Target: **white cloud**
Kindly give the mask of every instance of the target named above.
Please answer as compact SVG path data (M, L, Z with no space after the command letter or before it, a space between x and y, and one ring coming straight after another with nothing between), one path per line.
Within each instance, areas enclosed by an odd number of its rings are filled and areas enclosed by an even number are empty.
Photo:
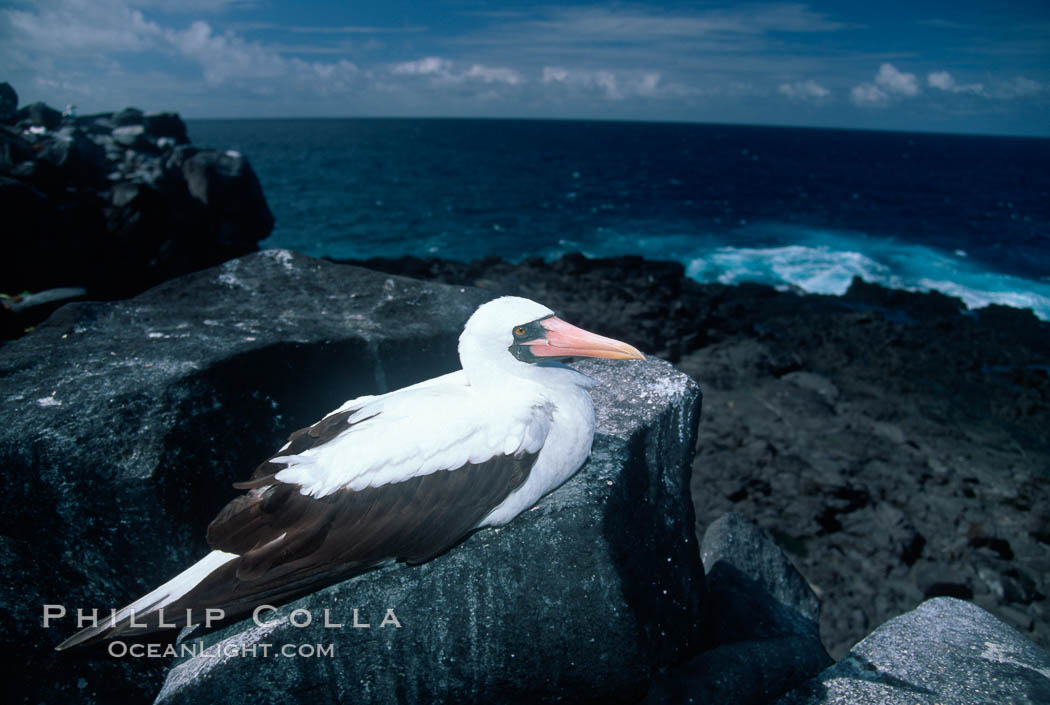
M997 87L996 93L997 97L1014 98L1032 96L1042 92L1046 87L1042 84L1034 80L1024 77L1019 76Z
M601 93L610 100L621 100L624 96L618 84L617 77L613 72L606 70L567 69L563 67L548 66L543 68L542 79L543 84L560 84L576 91L596 91Z
M865 83L855 86L851 91L851 99L854 104L861 107L877 107L885 105L889 101L889 96L882 90L874 84Z
M33 68L33 56L46 55L38 80L45 80L44 75L75 74L103 66L112 75L136 73L133 63L118 64L110 57L114 51L148 56L152 59L165 55L198 65L207 84L217 86L243 82L255 93L273 90L274 86L263 85L263 81L282 82L288 88L303 90L312 79L327 78L339 85L358 71L350 61L312 63L284 57L280 52L256 42L249 42L233 32L217 34L207 22L195 21L184 29L166 28L146 19L141 12L118 0L53 0L41 4L36 13L14 10L2 11L18 39L8 58ZM194 8L219 11L229 4L217 1L198 2Z
M489 67L478 64L474 64L464 75L465 78L479 80L485 83L503 83L511 85L516 85L523 82L523 78L518 72L508 68L502 67Z
M543 68L542 79L542 83L563 82L567 82L569 78L569 71L561 67L548 66Z
M660 84L661 77L659 73L652 72L643 74L643 75L636 85L636 90L640 95L647 96L655 96L661 87Z
M791 99L798 100L807 100L820 101L826 98L830 95L830 91L813 80L809 80L791 83L783 83L778 88L779 93Z
M391 73L402 75L448 75L451 71L451 62L447 60L437 57L428 57L417 60L395 64L391 68Z
M949 72L944 70L928 73L927 80L929 86L948 93L963 94L970 94L992 99L1005 100L1030 97L1038 94L1044 90L1045 86L1037 81L1024 77L1019 76L1009 80L996 80L988 87L981 83L960 84Z
M915 74L902 72L890 63L882 63L876 75L873 83L862 83L852 88L850 98L853 104L860 107L881 107L886 105L890 102L891 98L900 96L911 97L918 95L920 91L918 80Z
M901 72L890 63L882 63L874 82L887 93L908 96L916 96L920 91L917 78L915 74Z
M215 34L207 22L197 21L184 31L170 30L165 33L168 41L183 57L196 62L202 67L204 79L211 85L220 85L241 80L263 80L276 78L288 73L291 67L284 58L256 43L250 43L231 33Z
M219 32L209 22L164 19L163 24L144 17L138 9L118 0L44 0L26 11L0 9L0 66L7 68L3 77L15 86L23 103L39 100L58 106L76 102L83 112L109 110L125 105L136 105L148 111L176 110L187 116L208 115L257 116L308 111L315 114L340 114L368 83L366 74L340 56L312 62L284 54L275 46L250 40L235 32Z
M330 62L309 62L296 58L287 58L278 52L257 42L250 42L231 32L216 34L208 23L196 20L185 30L164 30L163 37L168 46L161 49L173 50L182 58L196 63L200 66L204 80L212 86L227 86L238 85L255 94L270 94L278 91L291 92L312 92L323 95L348 89L359 71L352 62L345 60Z
M954 78L946 71L928 73L928 84L932 87L938 88L945 91L951 91L955 83Z
M674 92L675 89L663 85L660 72L632 71L615 72L607 69L597 70L574 68L570 69L558 66L545 66L542 72L542 84L561 85L579 95L596 94L609 100L619 101L629 97L656 97L668 92Z
M63 2L41 2L35 12L11 9L0 10L10 29L10 35L4 42L23 46L45 55L77 55L116 51L137 52L151 49L162 32L159 26L145 19L142 13L116 0L100 0L96 3L85 0L67 0Z
M504 67L491 67L480 64L473 64L467 69L458 69L454 62L440 57L426 57L419 60L395 64L390 67L390 72L397 75L428 76L445 83L460 83L472 81L488 84L499 83L509 85L517 85L524 82L523 76L515 70Z
M811 55L801 34L832 33L851 28L831 14L813 10L805 3L786 1L749 4L746 8L725 3L675 4L665 7L647 6L643 3L595 3L557 7L548 3L454 38L454 46L472 52L476 60L494 64L498 57L514 56L514 67L528 76L541 74L545 67L562 67L591 72L590 84L594 84L596 71L614 71L619 92L628 97L632 89L622 86L629 73L660 74L659 87L649 92L661 96L697 96L725 92L733 82L755 81L767 95L777 87L766 82L768 75L814 75L824 60Z
M617 84L616 76L612 72L606 71L599 71L594 74L595 83L605 91L607 97L613 100L620 100L624 97L622 92Z
M927 77L928 86L947 92L956 93L971 93L977 95L985 95L985 90L983 84L978 83L972 84L958 84L950 73L946 71L930 72Z

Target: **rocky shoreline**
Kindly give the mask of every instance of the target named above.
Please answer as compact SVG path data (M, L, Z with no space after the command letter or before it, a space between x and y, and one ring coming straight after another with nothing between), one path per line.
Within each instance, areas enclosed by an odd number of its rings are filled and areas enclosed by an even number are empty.
M550 263L530 259L516 265L492 258L471 263L411 258L354 262L384 272L536 298L586 326L629 341L671 362L698 381L705 396L692 482L698 534L727 510L749 516L777 540L821 599L820 637L836 660L873 628L935 596L959 597L985 608L1045 648L1050 647L1050 329L1030 312L998 306L968 312L960 301L937 293L919 294L890 290L857 280L844 297L806 295L759 285L726 286L689 281L679 264L631 257L599 260L570 255Z
M106 300L129 297L176 276L218 264L258 249L256 244L271 232L274 221L256 176L244 154L199 148L190 144L183 120L175 113L148 114L134 108L94 115L77 115L72 108L62 112L40 102L18 107L18 95L8 83L0 83L0 203L8 247L0 263L0 337L14 339L68 299Z

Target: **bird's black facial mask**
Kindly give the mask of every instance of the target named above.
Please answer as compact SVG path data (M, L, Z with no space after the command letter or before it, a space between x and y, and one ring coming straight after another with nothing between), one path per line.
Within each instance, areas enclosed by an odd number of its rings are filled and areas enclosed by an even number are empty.
M507 349L519 361L531 364L551 360L551 356L541 357L536 355L528 343L546 339L547 331L542 325L542 321L555 317L551 315L513 328L514 343Z

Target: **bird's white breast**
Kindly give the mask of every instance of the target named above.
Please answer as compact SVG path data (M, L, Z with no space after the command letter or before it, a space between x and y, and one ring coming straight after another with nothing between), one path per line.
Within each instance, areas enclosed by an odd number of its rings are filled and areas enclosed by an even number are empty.
M593 404L589 392L585 389L574 385L546 390L545 394L551 404L552 420L546 439L527 480L481 521L478 526L499 526L509 522L522 512L530 508L545 495L569 479L582 465L590 453L595 427Z

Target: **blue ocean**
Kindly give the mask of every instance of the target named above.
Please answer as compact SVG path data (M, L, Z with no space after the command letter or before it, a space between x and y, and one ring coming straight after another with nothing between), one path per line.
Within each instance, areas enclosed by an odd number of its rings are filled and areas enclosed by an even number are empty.
M513 261L532 256L554 258L575 250L594 257L628 254L681 261L690 276L702 282L760 282L818 293L842 294L855 276L893 288L922 291L934 289L961 298L971 309L994 303L1033 309L1039 317L1050 321L1050 140L975 136L696 124L440 119L313 119L309 120L194 120L187 123L195 145L245 152L255 168L277 222L272 234L262 245L335 258L415 256L470 260L493 254Z

